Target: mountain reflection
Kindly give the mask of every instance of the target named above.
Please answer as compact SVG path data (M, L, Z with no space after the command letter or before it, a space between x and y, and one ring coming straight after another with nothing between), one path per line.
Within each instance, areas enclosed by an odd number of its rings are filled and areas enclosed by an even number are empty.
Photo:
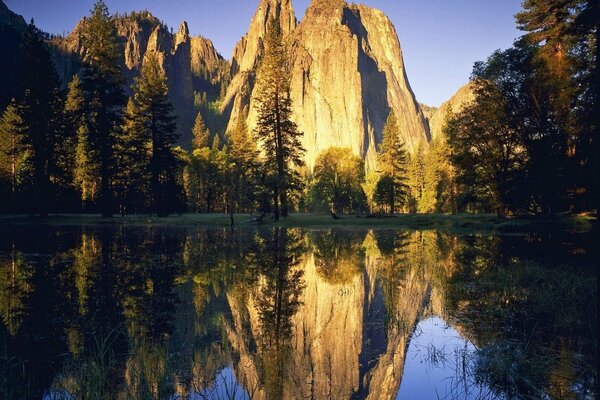
M479 236L455 236L433 231L413 232L390 230L303 230L278 227L270 229L216 230L147 228L93 229L49 228L33 239L26 227L0 233L0 394L5 398L107 398L124 399L203 398L302 399L393 399L399 393L406 368L422 368L405 357L419 322L434 317L447 323L469 343L462 370L448 378L463 379L472 392L500 398L549 396L559 398L592 393L597 374L595 363L597 312L595 304L597 275L594 265L596 255L583 251L594 238L559 238ZM429 358L438 358L440 349L428 349Z

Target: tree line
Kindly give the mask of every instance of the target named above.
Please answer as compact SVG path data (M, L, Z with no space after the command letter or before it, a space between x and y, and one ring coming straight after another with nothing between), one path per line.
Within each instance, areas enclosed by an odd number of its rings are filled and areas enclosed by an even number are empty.
M8 104L0 120L0 211L46 215L51 212L95 212L103 215L152 213L161 216L177 212L271 213L276 220L293 210L341 213L406 212L495 212L501 215L538 214L597 209L599 99L598 42L599 11L596 2L578 0L526 1L516 19L525 34L508 50L495 52L486 61L476 63L471 79L476 98L446 118L443 134L410 153L405 147L395 114L390 112L382 134L375 170L366 173L363 160L348 149L332 148L319 155L312 171L304 165L300 131L292 119L287 46L276 22L269 23L263 59L257 73L256 96L258 123L253 132L241 120L225 137L210 131L199 112L192 131L193 142L189 151L179 147L174 114L160 53L147 55L129 97L125 95L115 21L102 0L96 3L81 35L85 51L80 72L62 89L42 33L31 23L22 37L22 93Z

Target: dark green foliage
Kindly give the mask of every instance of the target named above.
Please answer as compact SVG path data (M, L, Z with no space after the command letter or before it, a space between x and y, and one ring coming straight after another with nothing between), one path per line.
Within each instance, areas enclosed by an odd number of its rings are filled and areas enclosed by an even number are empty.
M24 198L22 198L23 188L27 187L30 183L32 178L31 165L31 147L27 140L27 135L29 128L24 118L28 114L25 105L17 103L14 98L2 115L0 122L0 187L2 198L0 201L0 206L3 210L11 212L23 211L22 206Z
M125 99L122 84L120 53L114 20L110 16L104 1L100 0L96 2L82 34L82 39L86 52L84 59L82 84L86 99L85 105L86 126L81 128L86 132L81 132L86 138L86 146L89 146L89 159L81 165L86 171L86 175L91 176L94 169L99 172L100 185L98 194L101 202L101 211L104 216L111 216L113 211L112 190L112 182L114 174L114 155L115 135L121 124L122 116L122 109Z
M335 213L342 212L346 213L363 211L368 209L366 196L361 185L364 180L364 162L358 157L352 154L351 149L334 147L321 153L317 159L314 171L314 180L310 187L310 196L313 203L313 207L319 210L325 209Z
M139 204L145 194L149 197L147 203L153 213L163 216L172 211L178 191L177 184L177 161L173 148L178 139L173 107L169 99L166 78L157 55L148 55L142 68L141 76L137 78L133 87L134 95L128 104L122 146L123 167L121 171L124 176L122 188L127 200L123 206L126 210L128 201L134 210L143 210L144 204Z
M383 130L383 139L380 148L377 162L378 172L381 176L377 186L375 197L380 200L387 199L386 204L390 213L394 215L397 206L405 202L408 189L407 183L407 171L408 157L403 142L400 137L400 132L395 114L392 111L389 115Z
M287 50L284 44L279 25L276 21L270 21L265 40L265 55L259 70L257 81L257 102L258 120L255 132L257 141L261 144L265 157L263 167L266 171L268 185L271 189L273 194L273 211L276 221L281 216L286 217L288 213L288 198L291 191L300 188L300 176L295 168L303 165L303 157L304 150L300 142L301 133L291 119L292 111L292 105L289 93L290 85L287 61Z
M24 94L22 98L21 116L26 125L26 129L23 140L27 145L31 153L28 159L31 178L29 184L22 188L27 194L26 199L31 201L30 210L43 216L47 215L53 198L53 188L51 184L51 179L57 172L55 161L57 146L61 143L62 127L62 100L58 90L59 81L49 54L42 39L41 34L32 22L28 27L23 37L22 48L23 58Z

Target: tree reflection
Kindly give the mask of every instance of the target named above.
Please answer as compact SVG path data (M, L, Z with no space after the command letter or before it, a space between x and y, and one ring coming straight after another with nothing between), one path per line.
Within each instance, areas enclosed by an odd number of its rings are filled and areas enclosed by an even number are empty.
M509 397L536 397L571 398L589 395L597 378L596 357L591 349L597 349L597 305L589 299L597 297L597 271L586 255L572 255L568 263L554 265L540 262L536 252L523 253L519 251L523 243L531 243L531 239L491 236L467 237L458 247L455 256L457 270L449 279L445 289L447 310L463 330L481 348L477 362L477 376L500 394ZM551 252L558 253L557 249L570 247L556 242ZM581 354L578 361L573 354Z
M249 257L250 264L261 274L255 292L255 304L259 319L261 332L258 341L263 378L267 392L269 398L278 399L283 397L284 387L286 380L286 362L290 356L290 342L292 335L292 319L301 304L300 298L303 288L303 271L298 267L305 248L302 237L298 231L277 227L270 231L261 233L257 239L255 250Z
M308 232L310 247L314 255L317 269L320 275L328 282L332 284L349 282L356 274L363 272L364 268L364 253L363 244L365 233L358 231L345 232L341 235L339 231L332 230Z
M12 248L8 259L0 259L0 312L4 324L8 330L9 334L13 336L17 334L22 324L24 315L27 311L26 304L26 298L30 295L33 290L31 279L34 271L31 265L27 264L22 254L15 249L14 243L12 243Z

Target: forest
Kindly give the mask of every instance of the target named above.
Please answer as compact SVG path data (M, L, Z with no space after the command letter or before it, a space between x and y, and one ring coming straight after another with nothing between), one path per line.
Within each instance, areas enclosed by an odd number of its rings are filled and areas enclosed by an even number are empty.
M573 0L526 0L515 21L524 34L509 49L495 51L488 59L475 64L471 78L476 98L444 121L443 135L432 138L430 143L410 152L401 139L398 116L390 110L378 150L376 170L367 171L363 160L349 149L333 147L321 153L312 169L303 162L302 133L294 122L290 88L288 46L276 22L269 25L263 57L257 73L257 128L251 129L241 121L231 132L212 132L200 111L190 134L191 144L180 144L175 110L158 54L147 58L128 95L125 89L115 22L103 0L98 0L81 34L86 50L78 71L69 82L60 82L48 45L48 37L31 22L23 33L1 29L1 42L18 49L19 58L2 61L3 77L0 100L0 213L46 216L55 213L93 213L108 217L115 215L150 214L161 216L186 213L249 213L284 218L291 212L330 212L336 214L431 213L494 213L500 216L546 215L598 210L598 131L600 124L600 5L595 1Z

